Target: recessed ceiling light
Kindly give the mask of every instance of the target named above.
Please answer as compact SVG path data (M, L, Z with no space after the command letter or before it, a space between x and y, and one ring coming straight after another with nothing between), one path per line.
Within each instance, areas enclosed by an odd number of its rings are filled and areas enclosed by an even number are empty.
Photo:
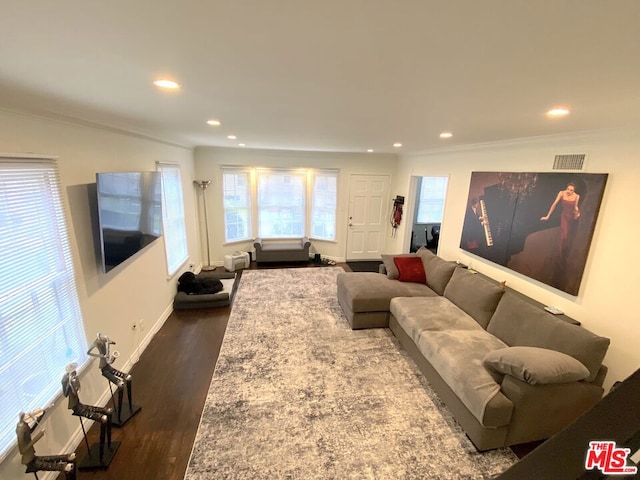
M443 132L439 135L440 137L441 138L450 138L454 135L450 132Z
M398 142L397 142L393 144L393 147L398 148L402 147L402 143Z
M209 121L208 119L206 123L211 126L220 126L221 124L222 123L218 120L214 119L210 119Z
M571 112L566 108L562 107L558 107L550 110L545 113L549 117L562 117L567 115Z
M238 146L240 147L244 147L247 145L243 143L239 143Z
M153 82L154 85L160 88L166 89L175 90L180 88L180 85L174 81L166 79L160 79Z
M227 138L231 140L233 140L237 139L237 136L235 135L228 135Z
M372 149L367 149L367 152L370 153L374 152L374 150Z

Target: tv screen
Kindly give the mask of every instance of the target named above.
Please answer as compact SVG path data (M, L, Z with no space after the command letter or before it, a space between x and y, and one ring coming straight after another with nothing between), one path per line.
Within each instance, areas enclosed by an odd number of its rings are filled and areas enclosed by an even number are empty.
M115 172L96 174L101 249L102 253L103 271L106 273L148 246L162 235L162 201L161 178L159 172Z

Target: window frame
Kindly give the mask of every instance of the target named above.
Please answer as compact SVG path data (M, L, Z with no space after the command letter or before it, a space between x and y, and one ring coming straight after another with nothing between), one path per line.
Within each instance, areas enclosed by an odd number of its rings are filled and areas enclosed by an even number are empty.
M306 170L300 169L281 169L272 168L268 169L256 169L256 208L257 230L259 238L276 240L292 238L301 238L307 236L308 203L307 199L308 193L308 178ZM299 197L300 202L293 204L283 204L282 206L269 202L266 204L261 204L262 197L261 186L261 180L270 178L268 177L282 177L283 183L293 185L294 191L298 185L295 184L300 182L301 192L293 192ZM266 235L263 230L262 223L267 209L273 209L279 207L281 211L277 215L283 215L290 218L283 218L277 225L284 226L283 233ZM300 232L292 231L296 224L300 224ZM291 226L291 231L287 228L287 224ZM290 182L294 179L294 183Z
M334 242L336 241L337 229L338 196L339 178L339 170L319 169L310 170L310 186L308 189L310 198L309 203L309 225L307 230L309 238L315 240ZM314 220L316 212L316 203L318 199L316 195L316 183L319 178L330 178L334 179L335 185L335 193L333 209L333 220L331 228L333 235L322 236L314 235ZM318 207L322 209L327 207Z
M224 240L225 244L229 244L247 241L253 239L253 207L253 189L250 169L242 168L223 168L222 173L222 184L221 188L222 196L224 235ZM245 205L227 205L227 191L225 188L226 183L225 176L228 175L241 176L245 178L245 192L244 201ZM236 222L233 224L237 227L242 224L244 229L244 234L233 238L228 238L227 233L228 227L232 225L227 223L227 217L233 215L236 219L243 216L239 215L239 211L246 212L246 220L243 224ZM237 186L237 176L234 182L234 187ZM237 195L237 190L234 188L233 192Z
M182 180L180 164L156 162L156 170L161 173L162 196L162 213L163 231L167 269L169 277L175 275L188 260L189 256L188 240L186 228L186 218L184 210L184 195L182 187ZM166 193L167 189L165 183L165 179L169 180L170 176L164 174L172 170L177 173L177 182L174 187L179 201L172 202L168 205L168 196Z
M265 167L255 167L221 166L222 176L222 199L224 215L223 220L225 240L225 245L254 239L251 232L258 232L257 237L269 240L277 240L307 237L313 240L335 242L337 237L337 227L339 175L340 169ZM301 234L266 235L260 229L260 196L259 185L261 175L276 175L278 174L293 176L303 178L301 198L305 201L302 210L302 219L297 220L303 225ZM227 209L232 207L226 207L225 174L244 174L247 182L247 206L242 208L246 209L247 221L245 225L249 233L242 238L235 240L228 239L226 235L227 229ZM313 218L316 208L315 188L317 179L322 177L331 177L335 179L335 202L333 214L332 236L325 236L313 235Z
M435 175L431 176L424 176L420 177L420 186L418 193L416 210L416 218L415 223L422 224L438 224L442 223L444 212L444 207L448 186L449 177L445 175ZM435 181L442 181L443 185L439 185L441 196L437 196L433 195L428 198L422 193L430 186L425 187L425 179L431 179ZM438 203L439 209L439 218L433 217L423 218L421 214L426 215L428 213L421 209L426 205Z

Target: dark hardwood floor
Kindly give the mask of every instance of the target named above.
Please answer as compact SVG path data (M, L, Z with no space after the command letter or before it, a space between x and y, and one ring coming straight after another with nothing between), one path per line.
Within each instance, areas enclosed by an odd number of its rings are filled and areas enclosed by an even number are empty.
M174 311L155 336L130 373L133 377L132 386L134 405L139 405L143 408L121 428L113 428L111 440L122 442L107 470L84 471L79 472L79 479L108 480L174 480L183 479L189 459L209 386L231 311L231 306L211 309ZM94 424L88 433L89 444L98 442L100 425ZM86 456L85 442L78 446L77 453L79 463ZM521 457L533 447L525 447L515 452ZM345 271L352 271L347 264L339 263ZM254 261L250 268L257 269ZM318 267L310 263L307 267Z
M132 386L134 405L139 405L143 408L121 428L112 428L112 440L121 443L109 467L103 470L84 470L79 472L79 479L110 480L172 480L183 479L207 394L232 307L222 307L203 310L188 310L174 311L157 333L130 373L133 377ZM87 434L90 446L99 441L99 425L94 424ZM76 451L80 464L86 454L86 447L83 441ZM257 267L254 261L249 269L266 268L281 268L285 265ZM286 267L319 267L313 263L306 265L286 265ZM346 264L339 264L346 272L351 270Z
M211 379L229 317L230 306L207 310L174 311L156 335L130 373L133 377L132 386L134 405L139 405L143 408L123 426L112 430L112 440L122 442L107 470L87 471L80 472L80 478L132 480L155 479L183 479ZM90 444L98 441L99 427L94 424L89 433ZM83 442L78 448L77 455L79 459L85 455L86 448Z

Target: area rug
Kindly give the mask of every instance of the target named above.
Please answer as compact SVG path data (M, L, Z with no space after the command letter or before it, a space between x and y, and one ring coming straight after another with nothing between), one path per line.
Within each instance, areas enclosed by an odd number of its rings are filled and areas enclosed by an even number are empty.
M509 448L479 453L461 430L417 368L388 329L351 330L337 301L336 276L342 269L335 267L319 269L246 270L242 274L185 478L189 480L224 479L489 479L505 470L517 459Z

